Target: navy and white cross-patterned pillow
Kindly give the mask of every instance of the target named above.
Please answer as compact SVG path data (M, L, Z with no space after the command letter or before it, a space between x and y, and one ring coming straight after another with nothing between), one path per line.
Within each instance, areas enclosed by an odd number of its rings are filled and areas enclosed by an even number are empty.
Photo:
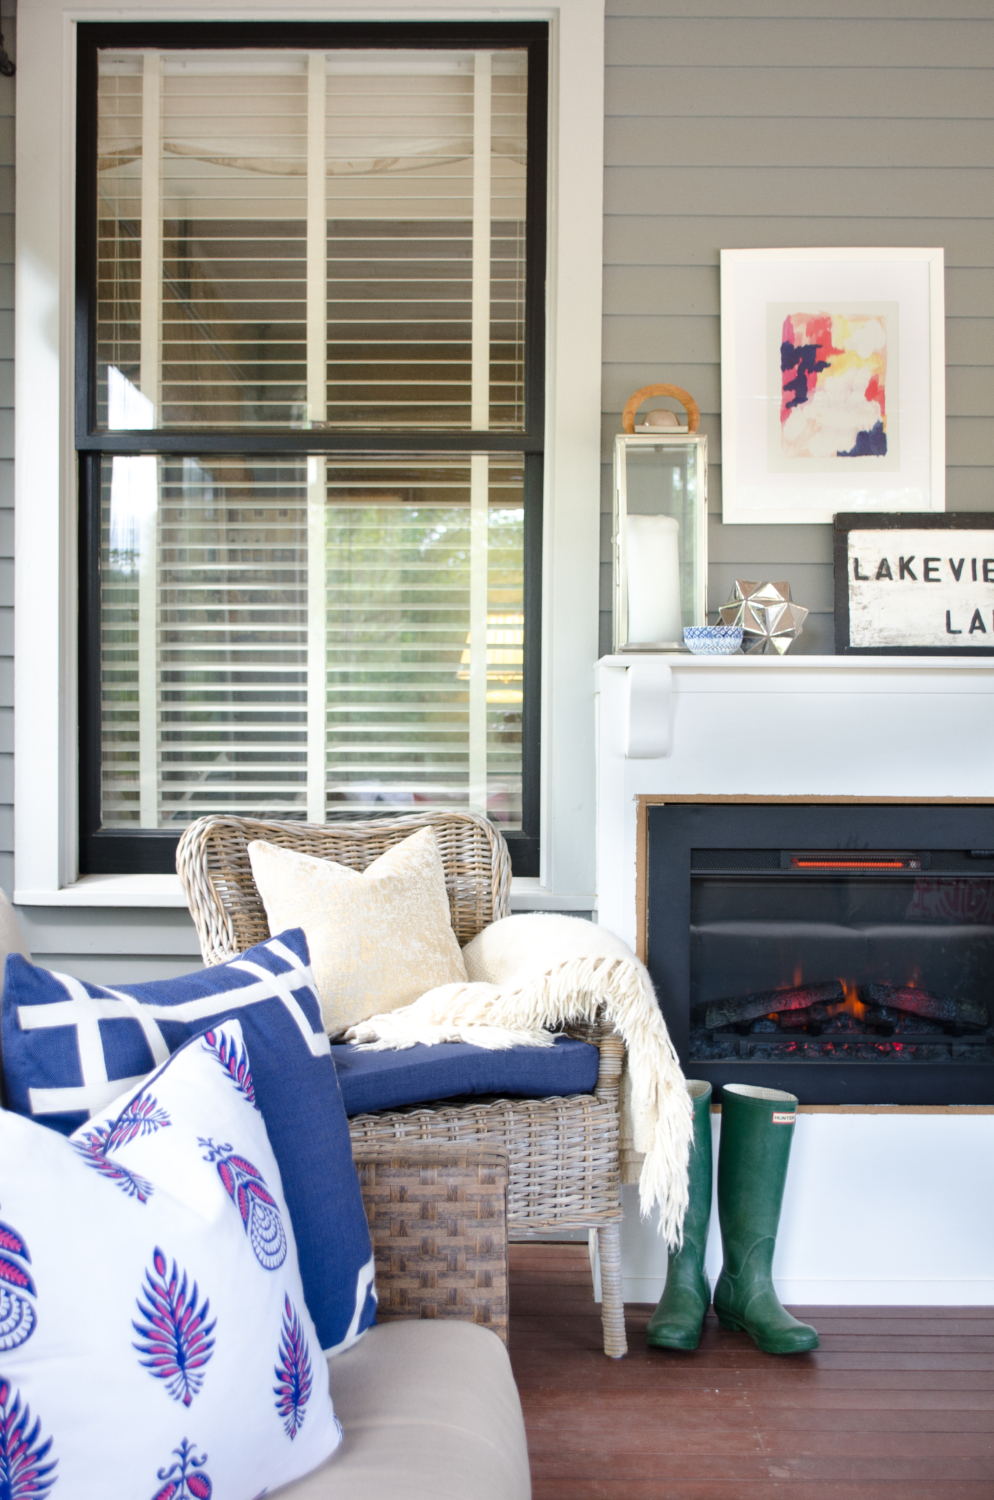
M193 1036L203 1032L218 1071L261 1111L279 1167L297 1243L307 1303L327 1353L347 1347L375 1320L372 1249L358 1181L352 1162L348 1125L313 983L305 935L295 928L250 949L233 961L174 979L107 988L34 966L16 953L8 959L2 1002L3 1063L8 1107L66 1134L78 1129ZM244 1039L240 1053L217 1028L224 1019L238 1017Z
M10 1111L0 1111L0 1494L16 1500L136 1500L210 1500L275 1490L322 1464L340 1443L320 1341L307 1308L280 1172L253 1094L252 1066L220 1067L217 1054L245 1061L243 1027L231 1020L188 1042L140 1085L66 1138Z

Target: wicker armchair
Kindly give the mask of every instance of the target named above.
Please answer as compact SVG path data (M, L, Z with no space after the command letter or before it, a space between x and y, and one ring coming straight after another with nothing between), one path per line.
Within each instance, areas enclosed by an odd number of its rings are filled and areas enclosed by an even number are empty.
M510 1239L540 1238L549 1232L584 1229L597 1231L601 1277L604 1350L612 1358L627 1352L620 1264L619 1100L624 1048L619 1035L606 1023L572 1031L599 1048L600 1064L595 1093L542 1099L482 1099L473 1103L418 1105L357 1115L350 1122L354 1153L360 1158L372 1148L418 1141L464 1145L473 1143L504 1147L509 1158L508 1231ZM221 963L270 936L265 911L253 879L246 845L256 838L362 870L387 849L425 825L434 828L443 863L454 929L461 946L509 910L510 861L500 833L485 819L469 813L451 812L323 825L208 816L189 825L178 845L177 865L200 940L205 964Z

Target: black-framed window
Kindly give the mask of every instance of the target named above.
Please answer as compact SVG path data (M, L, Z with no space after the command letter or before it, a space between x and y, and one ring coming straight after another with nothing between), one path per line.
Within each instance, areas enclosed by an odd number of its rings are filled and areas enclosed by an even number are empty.
M171 871L176 841L190 820L210 812L316 821L458 806L485 812L506 834L517 874L538 874L539 678L548 30L544 24L147 24L79 27L76 438L79 457L81 872Z

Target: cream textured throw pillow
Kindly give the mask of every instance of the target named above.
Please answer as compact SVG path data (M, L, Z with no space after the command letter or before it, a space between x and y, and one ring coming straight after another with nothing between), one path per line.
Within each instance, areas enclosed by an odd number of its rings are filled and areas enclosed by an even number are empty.
M326 1029L332 1036L371 1015L407 1005L435 986L467 980L464 960L452 927L442 863L432 828L425 828L396 844L360 873L339 864L260 841L249 842L248 851L255 881L265 907L272 934L300 926L306 935Z

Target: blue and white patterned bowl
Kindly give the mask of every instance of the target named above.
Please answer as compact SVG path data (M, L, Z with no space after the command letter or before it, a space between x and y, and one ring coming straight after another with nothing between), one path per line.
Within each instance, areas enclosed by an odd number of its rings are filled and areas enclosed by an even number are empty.
M694 654L708 655L713 654L733 654L741 648L743 637L743 628L739 626L718 625L710 626L684 627L683 637L686 647Z

